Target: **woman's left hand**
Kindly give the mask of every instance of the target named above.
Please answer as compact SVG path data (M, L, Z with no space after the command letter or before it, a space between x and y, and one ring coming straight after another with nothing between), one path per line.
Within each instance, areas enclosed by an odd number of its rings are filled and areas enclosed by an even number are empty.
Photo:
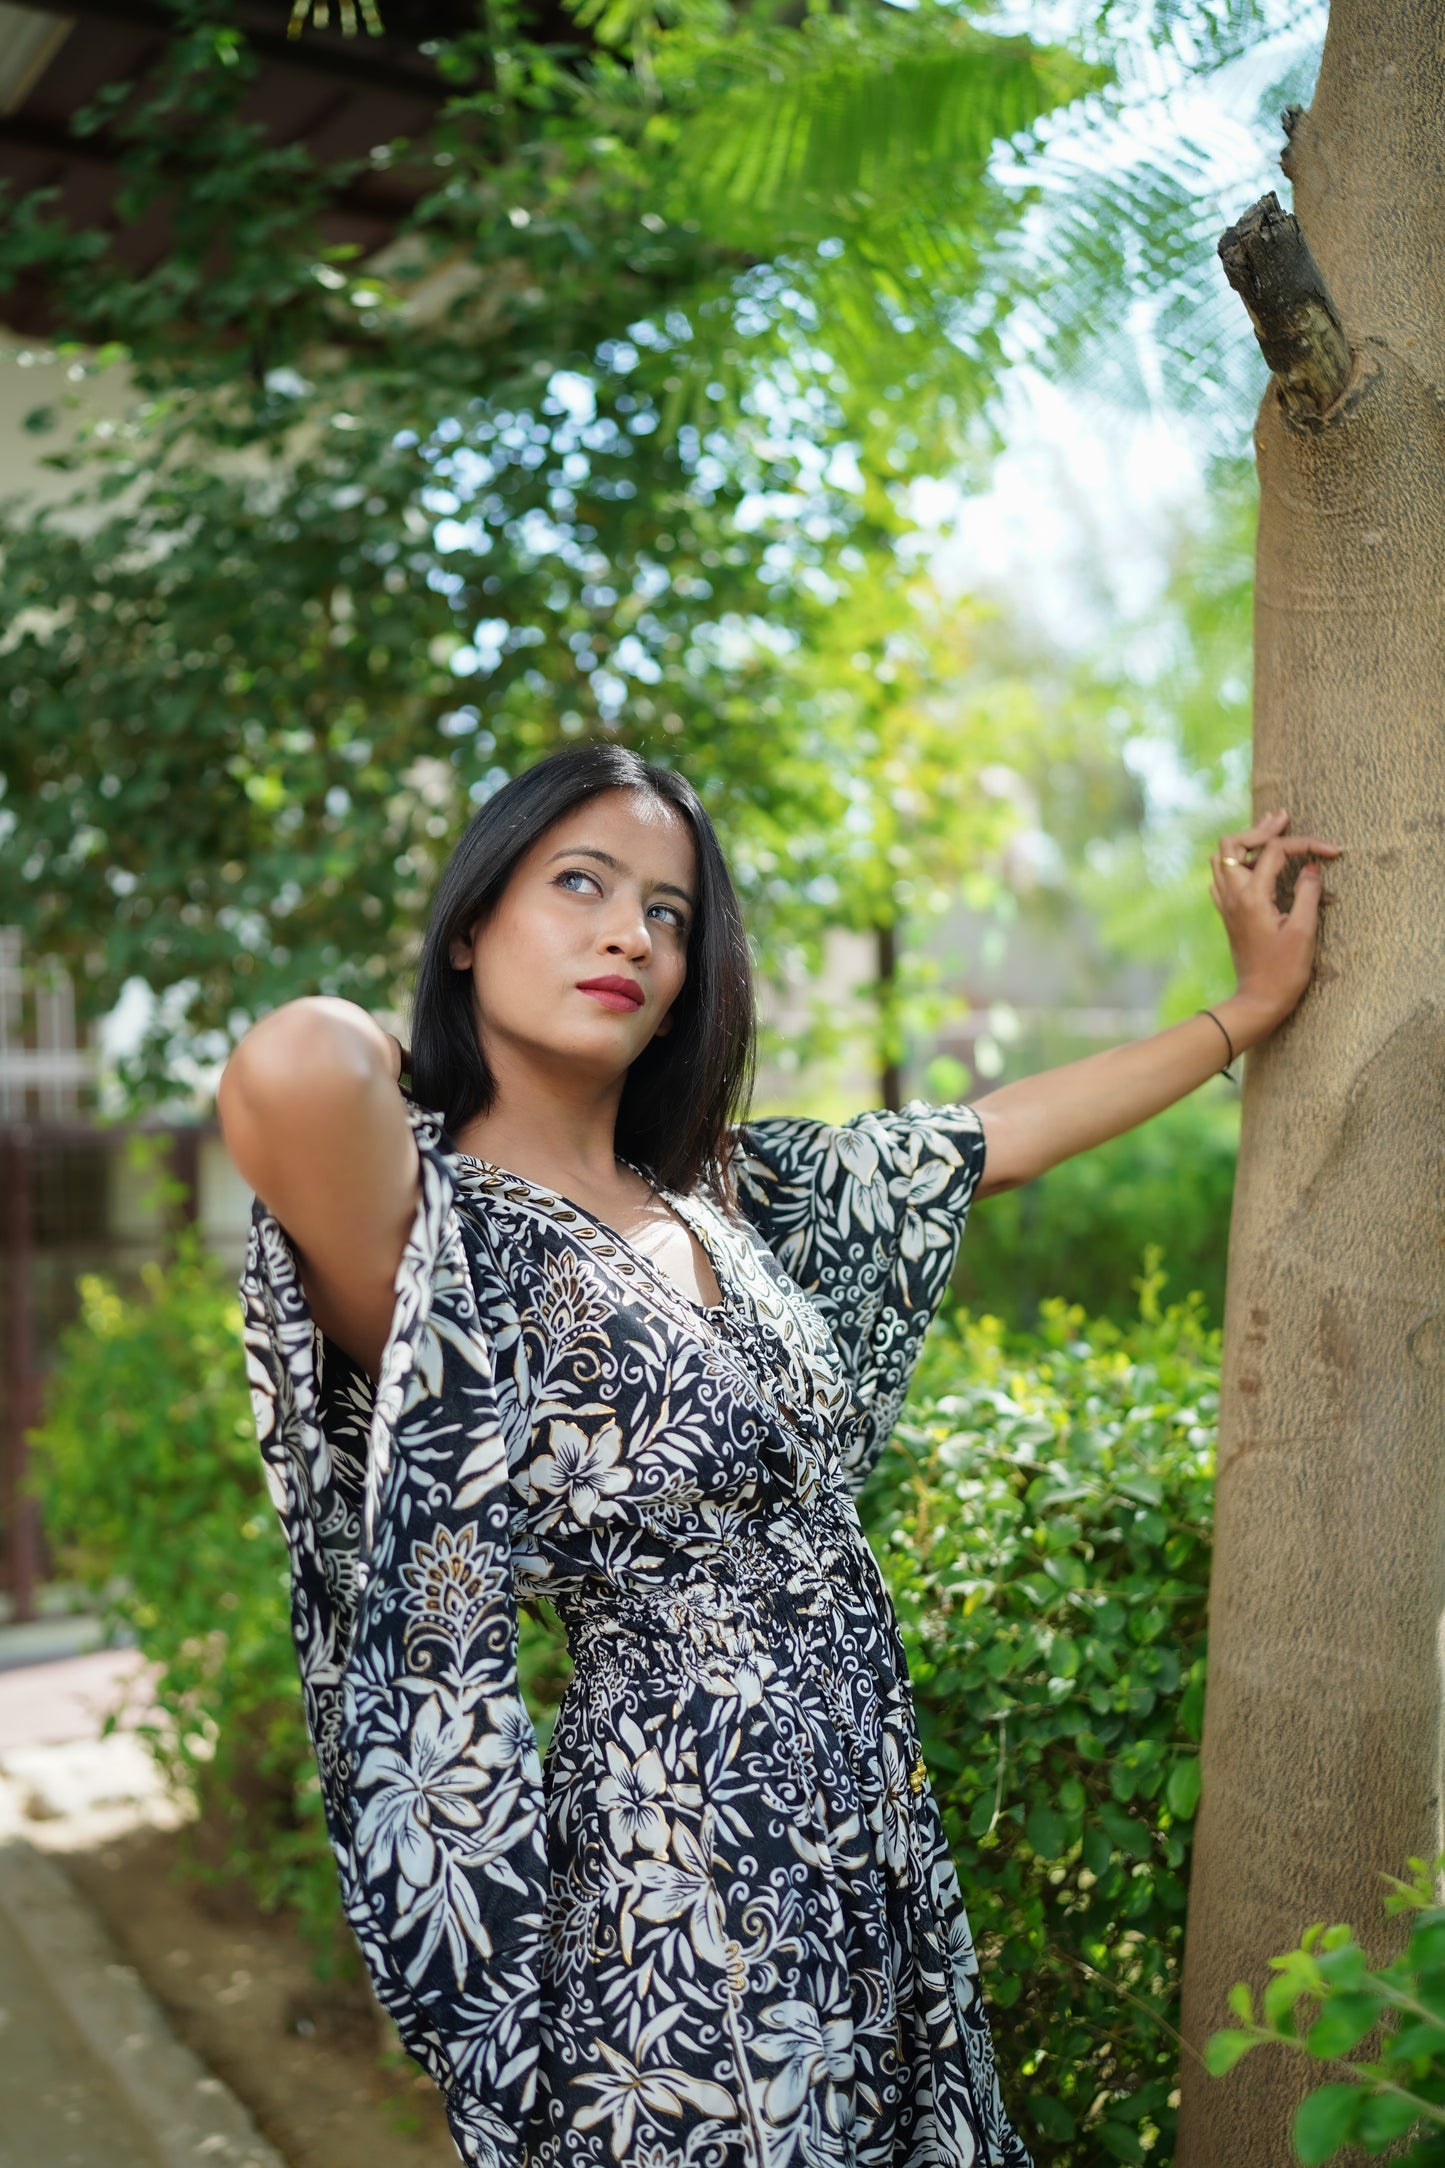
M1211 860L1213 899L1224 921L1238 980L1238 998L1258 1011L1262 1037L1293 1011L1309 983L1317 945L1319 913L1323 896L1321 868L1309 862L1300 869L1290 911L1279 910L1275 894L1279 877L1290 858L1335 858L1342 847L1320 838L1288 836L1289 813L1280 811L1266 815L1247 832L1224 837Z

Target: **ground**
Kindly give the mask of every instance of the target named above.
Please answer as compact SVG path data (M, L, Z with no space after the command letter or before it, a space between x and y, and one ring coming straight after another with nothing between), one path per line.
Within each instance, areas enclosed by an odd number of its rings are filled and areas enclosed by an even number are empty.
M454 2168L457 2160L434 2089L389 2042L381 2015L361 1982L318 1980L309 1949L289 1920L264 1917L240 1890L216 1891L184 1877L185 1810L167 1797L138 1741L126 1733L100 1739L104 1714L143 1685L143 1671L132 1654L97 1652L0 1669L0 1835L13 1831L54 1856L100 1917L183 2041L238 2097L290 2168ZM127 2150L112 2098L36 2028L20 1959L0 1934L0 2010L8 2069L27 2073L22 2094L0 2083L0 2161L8 2168L89 2168L93 2159L126 2168L150 2155Z

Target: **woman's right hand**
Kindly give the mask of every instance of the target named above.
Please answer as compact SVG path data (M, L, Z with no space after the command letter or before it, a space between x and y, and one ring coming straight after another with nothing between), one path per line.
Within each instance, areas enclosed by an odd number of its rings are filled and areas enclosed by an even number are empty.
M419 1162L413 1134L398 1088L402 1048L358 1005L319 995L291 1002L260 1021L237 1046L222 1077L217 1106L224 1139L238 1170L291 1237L299 1256L303 1286L320 1328L375 1377L391 1322L397 1268L414 1217L419 1191Z
M1238 982L1236 992L1218 1005L1236 1053L1266 1038L1296 1008L1310 981L1317 947L1320 908L1325 895L1320 861L1339 857L1342 847L1322 837L1289 835L1289 814L1283 810L1267 813L1250 830L1223 837L1211 861L1213 900L1223 919ZM1303 858L1289 912L1281 911L1276 900L1277 881L1291 859Z

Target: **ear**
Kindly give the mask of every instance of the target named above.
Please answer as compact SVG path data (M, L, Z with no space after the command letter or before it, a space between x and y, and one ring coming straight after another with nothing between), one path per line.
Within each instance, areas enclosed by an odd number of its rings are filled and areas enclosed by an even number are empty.
M458 938L450 942L448 954L451 965L457 971L470 970L473 958L471 941Z

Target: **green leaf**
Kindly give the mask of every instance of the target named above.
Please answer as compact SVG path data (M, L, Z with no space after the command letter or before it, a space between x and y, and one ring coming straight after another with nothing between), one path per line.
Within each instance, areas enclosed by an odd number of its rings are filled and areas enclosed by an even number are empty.
M1333 1931L1323 1938L1321 1953L1317 1960L1319 1974L1336 1990L1352 1993L1360 1990L1368 1968L1366 1953L1354 1939L1351 1931L1345 1930L1343 1939L1331 1939Z
M1203 2058L1207 2072L1219 2078L1232 2070L1245 2053L1260 2043L1257 2035L1239 2030L1225 2029L1213 2034L1205 2047Z
M1110 1843L1104 1832L1092 1822L1085 1827L1082 1839L1082 1849L1084 1861L1090 1872L1098 1878L1107 1873L1112 1855Z
M1411 1966L1420 1971L1439 1965L1445 1965L1445 1917L1438 1916L1416 1925L1410 1939L1408 1955Z
M901 209L922 180L948 171L956 188L981 169L997 139L1015 134L1054 104L1090 88L1091 76L1073 60L1058 74L1027 40L981 33L945 8L924 4L909 21L888 22L884 36L871 35L859 18L812 16L803 35L788 32L735 42L720 57L736 77L690 116L677 167L682 201L720 240L743 244L765 231L776 248L778 232L829 237L859 222L861 211Z
M1191 1677L1179 1704L1179 1725L1187 1736L1198 1742L1202 1735L1202 1729L1205 1693L1205 1682L1202 1666L1197 1668L1200 1675Z
M1190 1756L1177 1762L1170 1772L1166 1787L1165 1797L1170 1810L1181 1819L1192 1818L1198 1805L1201 1787L1200 1763L1198 1756Z
M1048 2139L1061 2142L1072 2140L1077 2135L1076 2119L1054 2095L1041 2092L1030 2099L1027 2111L1039 2131Z
M1110 2121L1097 2126L1094 2136L1103 2149L1116 2159L1130 2163L1143 2163L1146 2157L1141 2141L1137 2133L1123 2125Z
M1332 2083L1305 2097L1296 2111L1293 2127L1294 2144L1300 2162L1307 2168L1318 2168L1356 2136L1364 2097L1358 2086Z
M1067 1829L1063 1818L1045 1806L1035 1806L1027 1813L1025 1831L1032 1848L1041 1859L1050 1860L1057 1859L1067 1846Z
M993 1820L994 1808L994 1800L992 1792L983 1792L975 1799L968 1818L968 1831L971 1837L980 1837L987 1833Z
M1139 1859L1147 1859L1152 1851L1152 1834L1142 1822L1126 1814L1111 1802L1101 1802L1098 1809L1098 1818L1114 1846Z
M1317 2059L1332 2060L1348 2055L1379 2021L1385 2002L1382 1996L1369 1993L1342 1993L1332 1996L1305 2036L1305 2044L1309 2053Z
M1402 2099L1396 2094L1380 2093L1366 2099L1359 2115L1357 2137L1373 2149L1403 2137L1422 2121L1418 2108L1413 2101Z

